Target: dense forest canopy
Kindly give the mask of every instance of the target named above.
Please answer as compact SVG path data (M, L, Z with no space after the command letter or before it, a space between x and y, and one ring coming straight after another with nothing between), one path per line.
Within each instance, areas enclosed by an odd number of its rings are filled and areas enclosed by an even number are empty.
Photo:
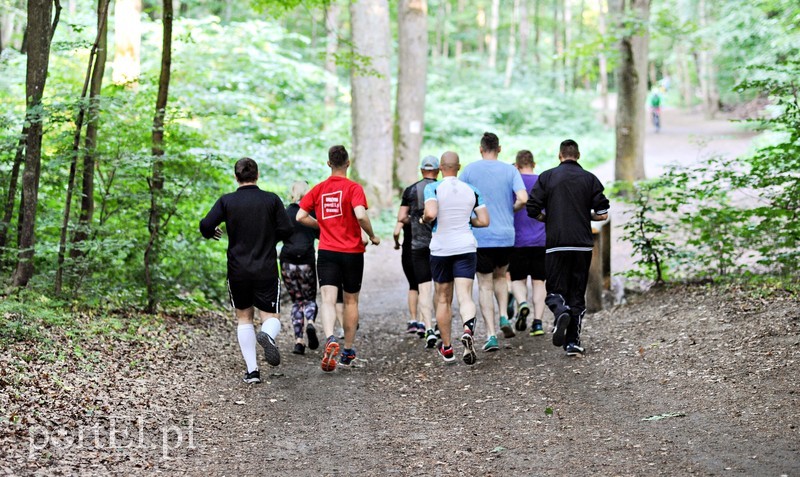
M386 209L414 169L397 165L448 149L457 150L466 162L477 159L478 137L485 130L498 132L507 162L518 149L532 149L541 170L556 165L556 144L569 135L580 142L586 167L613 160L643 161L640 141L624 152L615 118L631 117L635 134L643 134L644 94L659 89L667 106L701 109L710 117L725 109L748 116L780 114L764 83L737 89L742 81L765 80L779 74L763 69L796 60L800 49L800 6L793 0L721 1L699 0L441 0L340 2L258 0L250 3L227 1L51 0L0 0L0 171L3 204L0 225L0 268L4 282L39 290L52 289L86 304L204 306L223 297L223 246L201 240L196 223L218 195L233 189L232 163L241 156L254 157L261 167L261 186L286 196L290 182L302 178L312 183L326 176L326 149L333 144L356 144L354 176L374 189ZM373 88L383 93L365 111L381 111L381 142L362 150L377 135L362 129L374 119L360 117L350 103ZM390 30L366 41L351 31L351 20L365 13L362 34L380 19L368 17L371 11L384 11ZM424 97L418 129L402 127L406 95ZM377 58L362 54L364 41L386 45L388 75ZM420 27L423 51L397 52ZM402 75L416 54L424 59L425 73ZM162 126L154 126L159 91L167 95ZM31 131L41 125L41 154L35 158ZM46 72L46 84L31 76L32 59ZM411 11L422 12L422 23L405 25ZM365 165L381 163L390 172L368 173ZM422 134L418 145L400 149L413 134ZM41 102L29 89L40 81ZM631 74L640 79L636 85L624 86ZM165 30L172 42L165 56ZM169 72L165 93L164 64ZM619 93L622 106L612 107Z

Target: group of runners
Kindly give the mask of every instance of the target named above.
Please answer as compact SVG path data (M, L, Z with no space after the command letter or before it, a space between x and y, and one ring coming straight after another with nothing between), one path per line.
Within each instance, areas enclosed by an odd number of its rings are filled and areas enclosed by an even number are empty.
M412 316L406 331L420 334L428 348L435 348L446 363L454 362L452 307L454 294L458 301L464 362L472 366L478 359L475 347L477 308L472 298L473 281L477 275L481 313L487 336L483 351L498 351L497 325L506 339L527 328L527 319L532 312L531 336L544 335L542 323L545 305L554 313L552 344L563 347L569 357L584 354L579 335L585 310L584 298L593 243L590 220L605 220L609 205L598 179L579 165L580 152L574 140L562 141L559 151L560 165L536 176L533 154L524 150L517 153L514 165L497 160L501 150L497 135L486 132L480 140L481 159L462 168L458 154L448 150L439 159L428 155L420 164L422 179L404 190L394 234L395 248L402 248L403 269L409 282L409 306ZM328 149L329 178L310 189L305 182L293 183L291 204L285 208L277 195L257 188L258 170L253 159L241 158L234 167L239 189L220 198L199 225L204 238L221 238L220 225L225 222L228 236L228 289L238 322L238 341L247 367L244 382L260 383L255 344L261 344L268 364L277 366L281 356L275 343L279 329L281 283L275 244L281 240L280 273L292 303L291 315L296 344L292 352L302 354L321 345L315 322L319 311L324 339L321 368L328 373L338 366L352 367L356 361L355 337L359 322L358 303L363 274L365 245L380 243L367 214L368 203L362 186L346 177L350 161L346 149L341 144ZM254 324L255 308L261 313L262 325L257 333ZM509 307L508 271L515 307ZM336 334L336 321L341 321L343 336ZM317 280L322 304L316 308ZM527 281L532 280L532 297L529 301ZM314 241L319 240L315 264Z

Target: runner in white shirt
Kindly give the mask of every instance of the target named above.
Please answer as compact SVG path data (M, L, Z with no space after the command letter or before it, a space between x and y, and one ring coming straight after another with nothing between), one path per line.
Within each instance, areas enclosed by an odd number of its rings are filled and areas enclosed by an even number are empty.
M448 151L442 155L440 164L443 180L427 185L424 192L425 206L422 222L433 223L433 231L431 243L431 269L435 286L436 316L442 339L437 348L445 362L451 363L455 360L451 342L452 303L454 290L454 284L464 328L461 340L464 347L463 361L469 365L475 364L477 357L474 348L474 338L476 307L472 297L473 282L477 264L476 243L471 227L485 227L489 225L489 213L477 189L461 181L456 177L460 168L458 154Z

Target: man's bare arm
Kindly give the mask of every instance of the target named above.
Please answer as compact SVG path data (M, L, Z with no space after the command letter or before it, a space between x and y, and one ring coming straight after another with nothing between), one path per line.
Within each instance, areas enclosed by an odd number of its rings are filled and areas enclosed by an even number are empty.
M356 206L353 210L361 228L368 236L372 244L376 245L380 245L380 238L374 234L371 224L371 222L366 212L365 207L361 206Z
M528 193L524 189L515 192L515 201L513 207L514 212L521 210L525 207L528 200Z
M313 217L311 217L309 213L303 209L299 209L296 215L296 221L310 228L319 229L319 225L317 220Z

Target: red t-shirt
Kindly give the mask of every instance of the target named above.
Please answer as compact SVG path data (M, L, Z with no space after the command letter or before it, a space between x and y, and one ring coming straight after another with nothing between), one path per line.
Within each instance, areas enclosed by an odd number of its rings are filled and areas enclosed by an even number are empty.
M332 176L311 189L300 201L299 206L308 213L314 211L320 227L319 249L338 252L351 253L365 253L365 247L362 241L361 229L353 209L357 206L367 207L367 201L362 186L355 182L340 176Z

